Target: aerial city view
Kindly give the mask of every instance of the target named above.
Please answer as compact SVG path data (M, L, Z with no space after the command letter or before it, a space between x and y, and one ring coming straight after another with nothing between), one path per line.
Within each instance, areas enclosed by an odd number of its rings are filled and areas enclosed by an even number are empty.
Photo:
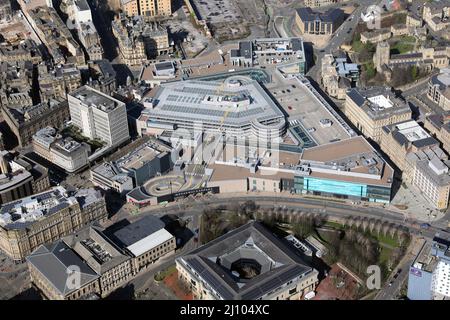
M189 307L189 300L325 300L450 300L450 0L19 0L0 0L0 300L175 300L187 307L179 313L194 315L208 311ZM268 311L262 305L254 306L256 314Z

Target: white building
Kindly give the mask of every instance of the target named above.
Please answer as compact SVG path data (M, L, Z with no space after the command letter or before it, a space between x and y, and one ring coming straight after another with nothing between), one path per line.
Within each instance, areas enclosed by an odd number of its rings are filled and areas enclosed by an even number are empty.
M70 138L63 138L57 134L55 128L47 127L38 131L33 137L33 149L37 154L69 172L74 172L90 163L88 159L90 152L90 146L85 143L80 143Z
M99 140L105 143L109 146L116 146L121 144L130 138L125 103L122 102L88 86L84 86L67 95L68 97L69 107L72 123L81 130L83 135L93 140Z

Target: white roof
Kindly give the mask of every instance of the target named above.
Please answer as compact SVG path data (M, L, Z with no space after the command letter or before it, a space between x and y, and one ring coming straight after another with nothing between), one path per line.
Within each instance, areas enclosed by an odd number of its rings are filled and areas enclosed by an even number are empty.
M154 248L167 241L173 237L167 230L163 228L146 237L127 247L128 250L133 253L133 255L137 257L146 252Z

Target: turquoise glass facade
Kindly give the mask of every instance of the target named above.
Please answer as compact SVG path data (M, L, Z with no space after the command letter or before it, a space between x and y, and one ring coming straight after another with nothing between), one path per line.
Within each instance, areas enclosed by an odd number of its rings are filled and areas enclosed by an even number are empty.
M296 176L294 180L294 188L296 193L304 193L327 196L346 199L360 199L366 201L390 203L391 187L375 186L350 182L333 180L313 177Z

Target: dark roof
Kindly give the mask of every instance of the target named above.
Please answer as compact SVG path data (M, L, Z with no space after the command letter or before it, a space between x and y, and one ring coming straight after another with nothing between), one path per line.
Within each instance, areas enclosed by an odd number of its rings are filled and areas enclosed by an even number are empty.
M241 299L250 300L257 299L267 294L292 279L312 272L314 269L305 264L301 256L290 248L287 243L278 238L261 224L257 222L252 222L233 230L193 251L184 257L178 259L182 259L224 299L231 300L236 300ZM262 255L270 257L271 261L274 261L267 270L252 278L243 280L236 277L229 269L225 267L228 255L233 254L248 243L252 243L260 250L262 250ZM221 264L216 260L220 257Z
M336 8L332 9L330 9L324 13L316 12L314 12L311 8L307 7L302 7L304 8L300 8L296 9L297 13L300 17L302 21L310 21L319 20L325 22L334 22L340 19L344 16L344 12L340 9Z
M397 60L406 59L415 58L419 59L423 57L423 54L421 53L407 53L405 54L395 54L391 55L391 60Z
M291 41L292 46L292 50L295 51L303 51L303 43L302 39L297 38L293 38Z
M409 143L407 142L409 141L404 135L397 131L394 131L392 134L393 138L402 146L403 146Z
M172 62L163 62L159 63L156 63L155 65L155 69L159 71L166 70L170 70L174 68L174 67Z
M415 141L412 144L417 147L420 148L428 146L437 145L439 145L439 143L436 139L432 137L429 137L427 138Z
M67 280L69 276L67 272L71 266L78 267L81 275L80 284L82 286L93 281L100 276L86 264L86 262L61 240L49 245L42 245L35 250L31 255L27 257L27 261L35 267L51 284L58 292L64 296L78 289L76 288L70 288L66 285L71 282Z
M127 247L152 234L164 228L165 224L158 218L153 216L146 216L139 220L130 224L119 230L114 233L114 237L122 244Z
M252 54L253 56L252 49L252 42L250 41L242 41L240 42L239 43L239 48L240 56L242 56L246 58L247 59L252 59Z
M141 186L135 188L126 195L136 200L137 201L143 201L151 199L151 197L150 195L146 193L145 189Z
M362 96L358 90L353 88L348 91L347 90L347 95L354 101L356 105L361 106L365 103L366 99Z

